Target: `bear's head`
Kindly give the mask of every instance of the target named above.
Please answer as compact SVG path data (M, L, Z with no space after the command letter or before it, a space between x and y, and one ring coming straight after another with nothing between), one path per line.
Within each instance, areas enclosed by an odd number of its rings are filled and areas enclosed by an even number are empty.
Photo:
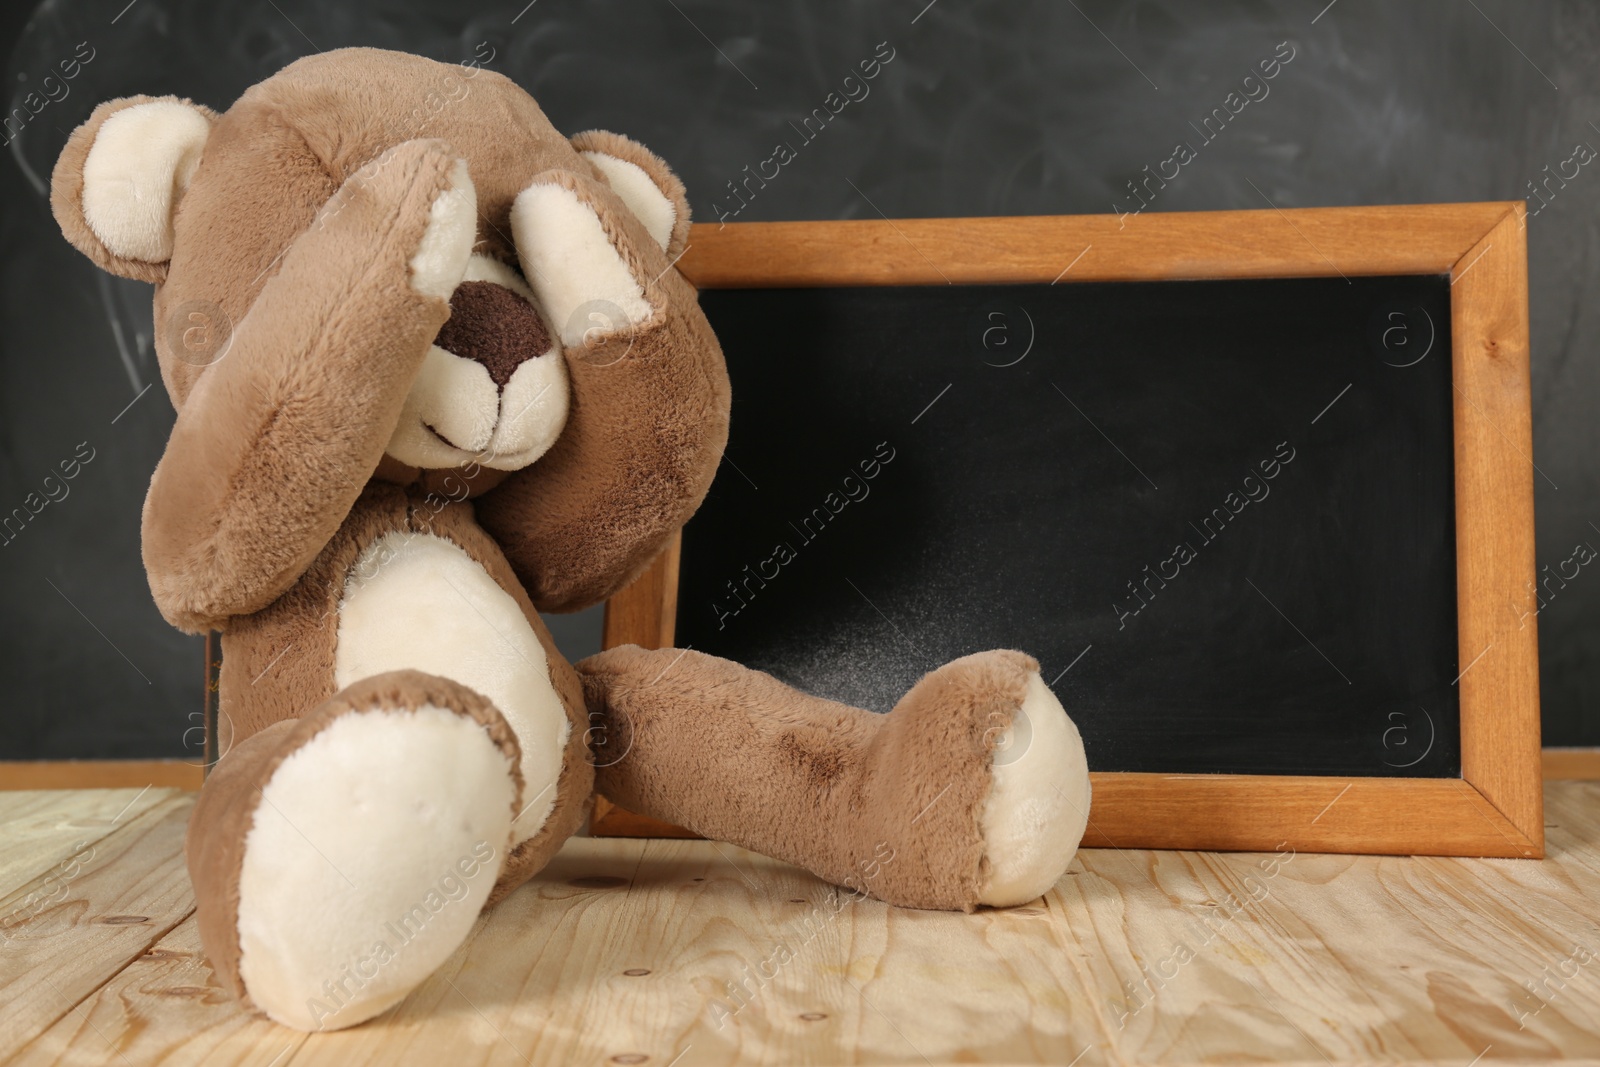
M499 73L380 50L348 49L300 60L249 90L224 114L177 98L132 97L103 103L71 137L53 172L52 206L67 238L102 269L155 284L155 343L163 380L180 417L145 508L146 561L159 605L178 625L195 630L270 603L321 548L367 482L375 478L478 501L479 518L502 543L540 608L569 611L598 601L636 574L703 498L726 435L727 388L719 350L691 287L672 266L686 245L689 213L683 186L659 158L626 137L601 131L561 136L526 92ZM454 160L450 188L432 204L430 229L471 235L411 256L412 284L428 295L422 275L442 268L449 316L418 360L395 362L375 340L373 360L348 362L364 344L360 316L301 283L299 302L264 298L277 275L294 270L297 242L347 208L366 212L361 185L382 188L401 168L448 168ZM281 362L312 361L323 338L337 336L346 362L337 377ZM263 460L289 419L312 427L289 440L303 454ZM674 359L700 384L675 391L648 368ZM312 515L286 520L281 485L287 479ZM276 329L305 353L274 351L259 336ZM258 362L263 368L230 367L209 390L200 386L232 360ZM353 445L348 422L383 421ZM228 437L245 431L217 422L253 423L254 446ZM362 219L369 232L394 224L380 211ZM359 286L360 262L345 264L344 286ZM303 314L320 316L297 333L282 323ZM603 247L622 264L593 261L586 249ZM583 211L568 210L561 189L582 195ZM402 363L407 380L396 386L383 378ZM241 396L273 392L270 404ZM184 483L162 497L162 481ZM641 417L646 402L664 411Z

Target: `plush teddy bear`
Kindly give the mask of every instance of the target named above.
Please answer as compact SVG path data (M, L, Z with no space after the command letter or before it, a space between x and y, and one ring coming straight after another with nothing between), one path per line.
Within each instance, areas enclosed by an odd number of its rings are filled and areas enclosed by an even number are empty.
M154 283L155 349L178 417L143 508L143 553L154 598L166 618L186 632L222 631L221 709L235 736L199 796L185 845L203 944L219 980L280 1023L305 1030L351 1026L399 1002L461 944L481 910L534 875L582 824L594 788L629 807L806 867L823 878L907 907L962 909L1030 901L1057 882L1081 839L1090 799L1081 740L1029 657L1006 650L971 655L929 673L885 716L809 696L739 665L691 651L614 648L573 667L559 654L538 611L574 611L602 601L641 572L700 504L725 446L730 394L722 355L692 287L675 268L690 222L683 186L655 154L613 132L559 135L526 92L502 75L396 53L352 48L301 60L247 91L224 115L179 98L130 97L102 104L71 137L53 173L52 208L67 238L106 271Z

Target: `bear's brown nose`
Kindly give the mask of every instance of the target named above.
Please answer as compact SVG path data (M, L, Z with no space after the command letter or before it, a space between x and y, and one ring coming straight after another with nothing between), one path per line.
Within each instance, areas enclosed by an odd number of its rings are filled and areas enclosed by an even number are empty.
M503 391L518 366L551 350L550 335L537 311L513 291L501 285L486 281L467 281L460 283L450 299L451 315L433 342L440 348L483 365L498 388Z

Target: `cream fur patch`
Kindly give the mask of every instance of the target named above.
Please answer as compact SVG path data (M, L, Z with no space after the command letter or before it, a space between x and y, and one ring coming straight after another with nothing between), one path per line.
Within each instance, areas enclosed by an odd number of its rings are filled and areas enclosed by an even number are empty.
M570 394L566 363L558 351L522 363L515 371L500 397L500 418L481 463L494 469L513 470L527 466L550 449L561 433L568 415Z
M525 275L537 295L550 324L567 347L580 346L591 329L612 332L627 329L648 319L653 312L641 287L605 233L598 217L573 191L556 184L537 183L520 192L511 210L512 233Z
M509 288L531 304L538 304L535 295L516 270L494 258L480 253L473 253L469 258L462 281L487 281Z
M397 426L386 451L406 463L424 469L448 469L463 464L462 456L471 457L488 445L499 417L499 391L484 366L433 345L428 352L406 398Z
M1052 888L1069 866L1087 825L1091 791L1086 755L1077 729L1037 672L1031 675L1022 706L998 742L994 758L992 788L980 821L990 870L979 902L995 906L1013 906L1033 900Z
M436 197L430 209L430 218L418 247L410 262L412 288L421 294L448 299L463 278L476 238L477 219L475 189L469 177L466 160L457 160L453 166L448 187Z
M480 913L508 850L513 783L504 754L478 723L444 709L426 706L416 709L343 714L280 764L264 788L246 841L239 885L240 974L250 998L275 1021L298 1030L334 1029L369 1019L402 999L457 948Z
M553 809L570 723L551 681L544 648L515 600L457 545L433 535L395 532L370 544L352 569L340 608L334 682L340 688L377 673L409 668L453 679L492 701L513 730L521 747L521 768L525 786L512 836L517 843L537 833Z
M135 105L116 112L102 124L84 163L82 201L84 218L101 243L117 257L160 264L171 258L174 237L173 214L198 165L212 125L202 111L177 101L163 100Z
M667 248L676 220L676 209L672 202L666 197L644 169L633 163L599 152L589 151L582 154L602 172L611 187L635 216L643 223L650 234L663 249Z
M432 345L413 383L386 452L407 465L429 470L447 470L473 463L496 470L516 470L531 464L549 449L563 430L569 409L570 391L566 363L554 344L549 353L523 362L513 373L503 392L481 364ZM489 257L474 253L467 262L461 281L487 281L507 287L531 304L537 303L531 290L511 268Z

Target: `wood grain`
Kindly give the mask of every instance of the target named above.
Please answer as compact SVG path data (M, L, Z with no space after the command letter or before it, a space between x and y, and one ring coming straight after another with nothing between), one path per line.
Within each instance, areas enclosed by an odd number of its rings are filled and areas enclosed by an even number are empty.
M1452 269L1452 325L1457 517L1456 521L1462 778L1488 799L1539 855L1543 842L1536 624L1534 514L1526 252L1523 206L1519 203L1466 252Z
M188 761L174 759L170 760L78 760L56 761L0 761L0 791L21 790L104 789L156 787L198 791L203 784L204 768Z
M181 860L175 831L193 798L170 798L105 841L121 879L85 874L79 914L31 951L34 972L60 984L78 971L100 976L70 1011L24 988L22 1008L12 1009L16 978L5 989L6 1012L36 1036L19 1050L12 1027L1 1030L0 1059L27 1064L404 1065L697 1064L1038 1063L1101 1065L1248 1063L1448 1063L1600 1060L1600 958L1573 964L1575 947L1600 950L1591 902L1600 898L1600 781L1548 784L1549 858L1544 863L1313 854L1289 848L1245 854L1111 849L1084 852L1050 894L1021 908L967 915L900 910L845 895L794 868L717 843L571 839L545 871L479 920L467 942L401 1005L365 1026L339 1033L298 1035L243 1010L215 985L188 917L154 941L158 931L85 922L137 899L159 902L166 923L190 904L159 887Z
M1531 613L1534 559L1526 253L1521 201L1490 203L1104 216L732 224L694 227L680 268L701 288L1076 282L1447 273L1451 278L1462 767L1461 779L1329 779L1317 777L1097 774L1088 848L1123 843L1168 848L1261 849L1286 840L1329 852L1536 857L1543 851L1536 631ZM608 609L607 648L614 633L670 644L672 602L664 563L620 595L615 629ZM595 834L684 836L684 831L602 802L591 825ZM1338 811L1321 812L1335 794Z
M1452 784L1453 796L1423 784L1420 793L1413 792L1412 780L1329 779L1279 790L1273 781L1234 776L1188 777L1200 785L1184 785L1178 793L1171 777L1098 773L1091 775L1095 789L1094 822L1085 836L1084 847L1270 848L1288 837L1273 838L1275 825L1254 825L1253 809L1258 803L1303 805L1305 830L1293 836L1304 850L1333 850L1333 843L1319 838L1325 798L1348 799L1344 786L1390 791L1378 804L1358 803L1354 810L1369 818L1389 807L1408 804L1441 805L1454 817L1483 818L1481 828L1460 838L1456 852L1466 855L1531 857L1533 845L1500 818L1490 802L1472 789L1471 796ZM1395 823L1387 819L1361 829L1373 852L1404 854L1426 852L1440 841L1436 835L1453 831L1426 814L1421 822ZM630 811L596 796L592 829L597 836L691 838L698 836L680 827ZM1544 780L1600 779L1600 749L1543 749L1542 766ZM1205 803L1206 823L1219 829L1184 840L1166 828L1182 813L1174 809ZM1328 824L1347 834L1344 809ZM1380 837L1389 840L1390 848L1377 848ZM1196 821L1185 815L1179 821L1186 825Z
M1083 846L1093 848L1203 848L1222 851L1270 851L1283 844L1304 852L1357 852L1377 854L1537 858L1540 849L1481 794L1461 779L1362 778L1092 773L1094 794Z
M1547 780L1570 779L1600 779L1600 748L1558 748L1543 748L1542 757L1543 777Z
M166 789L107 790L72 792L0 792L0 900L13 898L21 888L53 874L65 863L94 849L95 844L125 823L136 818L172 794ZM8 931L13 917L9 910L0 912L0 931Z
M1269 851L1284 843L1303 851L1412 855L1430 854L1486 857L1537 858L1537 847L1484 796L1460 779L1351 778L1237 775L1180 775L1092 772L1093 800L1082 848L1208 849L1222 851ZM598 797L591 831L598 836L694 838L690 831L629 811Z
M0 955L0 1050L19 1046L65 1015L193 910L193 897L182 857L182 843L193 798L183 794L170 794L99 841L83 862L71 870L46 874L0 899L0 914L7 915L5 952Z
M132 960L83 1005L59 1019L12 1062L19 1064L191 1064L284 1067L292 1061L284 1054L306 1042L305 1035L278 1026L262 1016L242 1010L238 1002L219 987L201 951L197 926L192 915Z
M700 288L742 288L1054 282L1294 277L1445 273L1514 207L1511 202L1240 211L1154 213L1121 220L1112 215L710 224L693 225L679 269Z
M648 649L671 647L674 639L676 615L681 537L681 530L646 569L635 580L607 600L605 609L602 636L603 649L625 644L635 644Z
M590 824L590 834L600 837L662 838L673 839L697 839L699 835L682 827L645 815L633 812L610 801L606 796L596 794Z
M1570 954L1575 940L1593 944L1593 925L1585 934L1580 894L1544 866L1461 859L1192 853L1096 852L1083 856L1083 873L1062 887L1071 942L1087 949L1085 965L1104 996L1099 1006L1125 1063L1271 1062L1451 1062L1527 1058L1551 1060L1600 1056L1600 1035L1585 1022L1600 1006L1591 983L1536 995L1525 987Z

